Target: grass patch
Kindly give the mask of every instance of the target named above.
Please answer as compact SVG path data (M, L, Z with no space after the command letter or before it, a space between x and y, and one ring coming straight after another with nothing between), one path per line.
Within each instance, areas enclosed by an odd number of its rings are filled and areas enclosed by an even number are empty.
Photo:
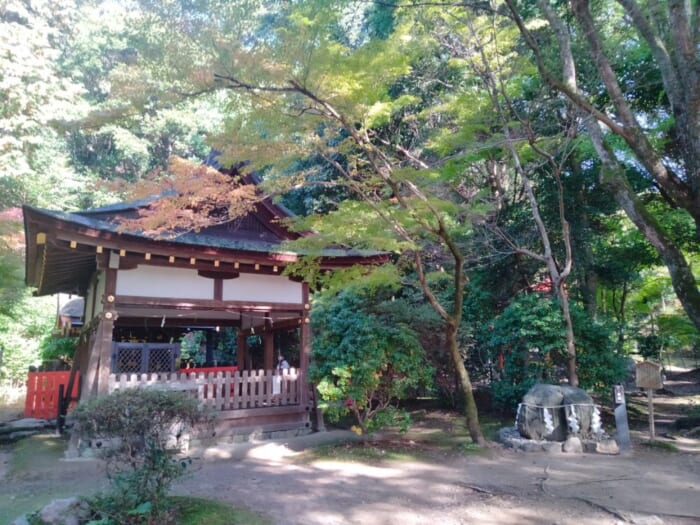
M268 518L259 514L243 509L233 507L221 502L208 499L178 496L169 498L177 517L177 525L272 525L272 521Z
M645 441L640 444L642 445L651 448L664 451L671 452L679 452L678 447L674 444L669 442L663 441Z
M37 434L20 440L14 445L10 471L11 476L20 478L30 476L35 476L43 470L52 469L55 462L63 458L67 443L66 438L50 434Z
M410 443L404 443L399 440L382 440L380 441L350 442L337 444L323 445L308 451L305 457L308 460L330 459L332 460L352 462L365 462L370 463L382 460L402 461L415 460L417 457L416 450L412 450Z
M514 417L508 419L500 417L496 417L489 415L480 415L480 427L485 438L490 441L496 441L499 429L506 427L511 427L515 426Z
M12 523L14 519L23 514L34 512L54 499L90 494L101 487L102 479L98 469L94 463L62 463L67 442L65 438L50 434L38 434L2 447L2 451L9 455L7 478L4 483L2 497L0 497L0 524ZM64 471L63 475L56 474Z
M375 463L379 461L414 461L418 460L439 461L446 461L455 456L489 454L488 449L474 444L469 437L464 416L456 412L437 410L433 411L417 410L411 413L413 423L404 434L395 429L388 429L362 441L355 441L324 445L308 451L303 457L303 461L311 461L321 459L366 463ZM482 424L482 430L488 439L494 439L499 428L506 425L499 419L486 419Z

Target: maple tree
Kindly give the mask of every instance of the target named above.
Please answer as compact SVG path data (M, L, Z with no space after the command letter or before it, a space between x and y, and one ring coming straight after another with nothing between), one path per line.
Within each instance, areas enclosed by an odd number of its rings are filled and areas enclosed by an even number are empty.
M295 269L323 287L342 286L342 275L327 276L314 269L313 255L330 246L388 251L396 254L392 277L419 289L441 320L446 344L463 391L469 428L475 441L481 440L472 387L472 352L480 337L464 335L488 328L514 297L549 282L563 309L571 302L584 302L591 317L618 319L619 348L626 344L624 336L662 325L640 298L653 296L643 273L663 260L688 317L698 326L697 282L692 272L697 245L697 32L698 2L628 0L560 3L516 1L441 3L298 0L294 2L144 0L128 4L91 2L37 2L38 9L21 11L21 1L2 12L4 56L1 91L13 103L3 107L2 124L10 139L0 153L3 208L24 203L78 208L101 204L116 198L166 196L152 201L139 220L122 225L163 237L245 214L263 194L246 180L252 171L263 180L265 191L302 213L294 227L316 232L292 248L313 256ZM576 383L576 341L571 330L562 341L570 383ZM478 293L494 296L477 325L470 316ZM633 232L617 208L623 209L654 249ZM35 61L17 61L18 41ZM646 321L635 321L625 308L633 307ZM653 295L659 304L667 304L666 291ZM686 330L690 346L698 331Z

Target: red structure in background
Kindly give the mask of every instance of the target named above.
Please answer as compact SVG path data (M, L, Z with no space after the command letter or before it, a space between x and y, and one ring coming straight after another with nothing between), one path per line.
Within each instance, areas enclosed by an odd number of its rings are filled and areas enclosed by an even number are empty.
M545 277L540 280L532 284L529 288L532 292L543 293L552 293L553 290L552 285L552 281L550 277Z
M49 372L28 372L27 390L25 404L24 416L28 418L45 419L56 419L58 414L59 394L60 386L63 385L63 390L67 389L70 377L70 371L53 371ZM70 397L77 400L79 391L79 378L77 373Z

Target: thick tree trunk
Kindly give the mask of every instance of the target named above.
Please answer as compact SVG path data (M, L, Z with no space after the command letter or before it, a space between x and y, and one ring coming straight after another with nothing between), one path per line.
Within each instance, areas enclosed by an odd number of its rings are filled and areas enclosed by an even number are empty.
M679 131L689 136L683 144L688 184L666 167L649 142L621 90L614 73L603 51L603 47L589 11L589 0L571 0L571 6L589 44L591 54L617 112L617 122L598 109L578 91L574 64L567 27L545 0L539 0L539 5L557 35L562 63L563 82L558 80L546 66L537 42L526 27L514 2L505 0L528 46L533 50L539 70L545 82L568 97L572 102L596 120L586 119L584 123L602 163L601 182L613 192L615 199L630 219L657 251L666 265L676 294L691 322L700 330L700 293L697 282L683 254L637 197L625 175L623 168L605 143L598 121L625 140L638 159L677 205L685 209L695 220L700 232L700 191L690 191L698 177L696 160L700 154L700 92L694 66L698 61L695 47L686 45L690 31L681 27L671 27L672 35L681 39L676 42L676 50L687 62L675 72L672 56L664 57L665 50L654 34L654 28L646 25L633 0L620 0L651 48L661 67L661 73L670 96L681 104L673 104L674 116L685 127ZM683 9L672 12L672 16L688 18ZM688 113L679 120L678 111ZM692 92L690 101L683 99ZM693 64L689 72L687 64ZM675 9L681 6L674 2ZM674 86L680 86L678 93Z
M597 318L598 314L598 299L597 301L599 282L599 277L591 265L587 263L593 259L590 247L591 246L587 245L580 248L584 255L578 259L582 273L581 292L583 305L588 315L593 319Z
M602 162L600 176L602 184L612 192L617 202L630 219L659 254L668 270L675 293L692 323L700 330L700 291L692 271L679 247L667 236L664 230L640 200L629 183L622 168L604 141L601 129L594 123L587 126L593 144Z
M658 252L668 270L675 293L692 323L700 330L700 291L692 271L683 254L673 241L667 236L656 220L641 203L623 175L618 173L618 168L604 166L602 172L603 183L612 190L617 201L631 220Z
M460 353L457 341L457 325L449 321L446 325L446 336L448 348L455 367L456 375L463 392L465 409L466 425L471 438L473 442L479 445L484 445L486 441L481 431L479 423L477 407L472 388L470 377Z

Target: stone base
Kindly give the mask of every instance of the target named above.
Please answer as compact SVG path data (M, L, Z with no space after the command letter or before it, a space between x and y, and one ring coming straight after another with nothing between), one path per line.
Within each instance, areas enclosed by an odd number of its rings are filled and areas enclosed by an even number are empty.
M591 453L606 454L610 455L619 454L619 448L615 440L603 435L600 440L580 440L577 438L571 437L565 442L527 439L521 436L516 427L505 427L498 430L497 440L506 447L525 452L545 452L549 454L560 454L567 453L572 454Z
M305 436L313 432L310 428L304 427L294 429L270 431L254 430L247 432L234 434L218 438L214 437L196 438L190 440L189 445L194 446L203 445L213 441L221 443L228 443L233 444L240 443L253 442L265 440L274 440Z

